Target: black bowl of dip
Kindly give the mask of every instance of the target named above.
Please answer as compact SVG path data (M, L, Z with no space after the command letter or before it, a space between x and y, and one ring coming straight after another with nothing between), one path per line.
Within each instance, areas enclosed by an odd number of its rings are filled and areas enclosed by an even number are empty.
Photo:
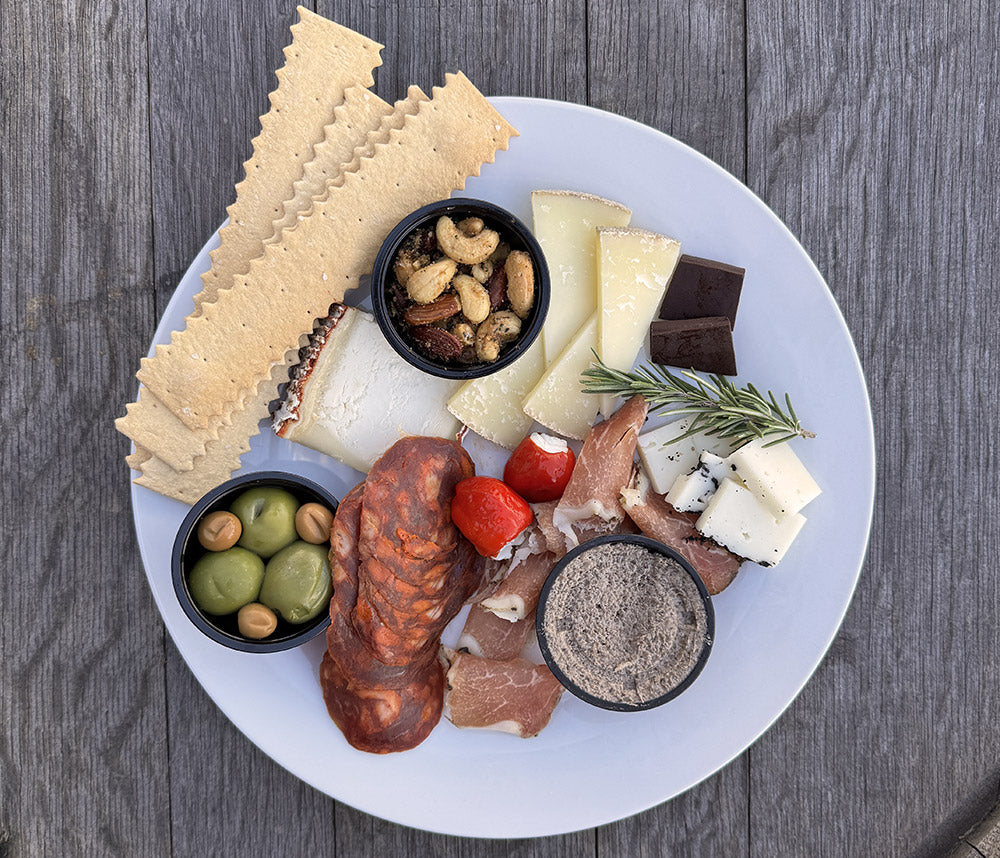
M639 535L610 535L585 542L564 556L554 567L541 591L536 616L537 637L543 657L555 676L571 693L596 707L623 712L653 709L677 697L693 683L708 660L714 636L714 611L710 595L692 566L677 551L662 543Z
M172 581L175 594L186 616L208 638L231 649L251 653L279 652L299 646L324 632L330 623L329 610L323 610L314 618L302 623L289 623L279 615L276 629L266 638L254 639L243 636L239 630L236 614L216 615L202 610L195 601L189 583L189 575L196 562L208 552L200 543L197 534L199 524L208 515L217 511L228 511L235 500L245 491L255 488L278 488L290 493L299 504L318 503L335 513L338 505L336 498L324 488L312 481L294 474L276 471L264 471L240 475L211 490L192 507L181 524L174 542L171 560Z
M374 262L371 284L372 305L375 318L386 340L397 353L415 367L434 376L455 379L471 379L489 375L511 364L527 351L540 332L548 310L550 291L549 271L541 248L528 227L509 211L489 202L467 198L454 198L429 204L415 211L396 225L383 242ZM480 218L486 228L498 232L501 244L513 251L524 251L531 260L534 277L534 302L526 318L520 320L520 331L515 340L502 346L497 360L491 362L473 361L464 363L457 360L437 358L413 339L411 328L401 319L406 300L405 289L398 284L394 270L397 254L417 236L433 233L438 220L444 216L450 217L456 224L467 218ZM429 244L425 249L429 258L434 261L443 256L435 241L433 249ZM459 264L458 273L470 273L472 266ZM461 312L451 319L438 325L446 327L461 316Z

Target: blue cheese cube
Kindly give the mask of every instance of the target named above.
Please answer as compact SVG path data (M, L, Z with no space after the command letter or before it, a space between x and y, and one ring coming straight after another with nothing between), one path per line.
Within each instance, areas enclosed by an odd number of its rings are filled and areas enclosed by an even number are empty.
M799 512L776 519L771 512L750 490L731 479L725 477L696 523L696 529L741 557L768 566L776 565L783 557L807 520Z
M685 417L678 420L642 434L638 437L637 450L653 488L659 494L667 494L677 478L691 473L698 465L702 451L710 451L721 456L729 456L734 446L724 439L697 433L679 441L673 440L686 433L694 417Z
M796 513L821 493L821 489L808 472L787 442L768 447L766 439L759 439L742 446L728 457L728 463L750 491L778 518Z
M690 474L679 476L674 482L665 498L676 510L684 512L701 512L718 488L720 483L731 471L724 459L708 451L702 451L698 465Z

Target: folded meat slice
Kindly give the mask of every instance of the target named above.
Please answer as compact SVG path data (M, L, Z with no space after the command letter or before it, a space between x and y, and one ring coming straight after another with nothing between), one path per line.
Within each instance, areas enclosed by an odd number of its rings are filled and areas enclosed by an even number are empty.
M647 477L640 469L636 469L628 485L620 494L625 511L646 536L660 541L675 549L694 567L711 595L718 594L728 586L736 575L743 560L700 533L694 526L700 514L679 512L660 495L653 491Z
M644 397L638 395L627 400L621 408L607 420L596 425L587 436L577 460L569 483L553 514L553 524L565 535L568 548L572 548L579 544L581 534L577 532L577 528L589 534L587 538L612 531L626 516L619 500L621 489L627 485L632 469L638 434L646 418L649 404Z
M501 580L492 593L481 601L482 607L510 623L524 619L534 611L542 588L557 559L555 555L546 551L541 554L532 554L513 564L507 576Z
M473 603L457 644L457 648L475 655L500 660L511 659L519 655L529 637L534 626L534 612L514 623L502 618L478 604Z
M484 658L460 652L453 659L446 678L446 715L457 727L495 729L525 738L536 735L546 726L564 689L546 666L534 664L522 658L503 660Z

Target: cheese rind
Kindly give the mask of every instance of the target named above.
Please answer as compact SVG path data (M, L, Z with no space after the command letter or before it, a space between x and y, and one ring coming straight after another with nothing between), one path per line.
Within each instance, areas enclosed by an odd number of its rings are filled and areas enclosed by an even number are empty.
M544 426L566 437L583 440L589 431L597 414L599 403L598 396L583 393L581 387L581 373L591 365L597 340L597 320L595 312L577 332L552 364L546 370L524 401L524 412Z
M597 226L627 227L632 212L621 204L577 191L532 191L533 230L546 258L551 282L550 310L541 335L546 366L552 364L574 335L597 308Z
M746 444L728 456L728 462L753 494L777 517L796 513L820 494L821 490L787 442L767 447L766 437Z
M751 491L726 477L722 482L695 525L699 531L741 557L769 566L777 564L783 557L806 521L805 517L798 513L775 518L768 507L759 501Z
M541 377L545 367L541 342L536 339L529 349L512 364L490 375L465 382L447 402L447 409L465 425L484 438L508 449L513 449L529 433L533 420L522 410L522 402Z
M687 432L693 417L684 417L678 420L642 434L638 437L637 450L654 489L659 495L668 493L676 479L691 472L698 464L701 453L706 450L724 457L733 452L733 445L719 437L698 433L678 441L672 440Z
M633 228L599 227L597 231L598 247L597 286L598 292L598 354L603 362L611 368L624 371L631 369L646 337L651 322L657 312L680 257L680 243L674 239L652 232ZM616 397L605 394L602 398L601 412L607 416L615 411Z
M400 438L409 435L455 437L461 425L445 408L445 403L461 382L431 376L410 365L389 346L371 314L345 306L342 316L329 333L296 402L287 400L275 417L275 429L281 436L324 453L361 472L367 472L379 457Z

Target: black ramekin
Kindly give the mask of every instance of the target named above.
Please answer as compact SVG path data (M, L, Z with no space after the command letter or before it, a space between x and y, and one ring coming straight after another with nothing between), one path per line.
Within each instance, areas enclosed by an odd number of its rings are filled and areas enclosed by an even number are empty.
M492 374L516 361L531 345L541 330L549 307L550 289L549 271L540 246L527 226L510 212L489 202L466 198L455 198L429 204L415 211L396 225L386 238L377 254L372 274L371 289L374 316L383 334L393 349L412 365L434 376L455 379L472 379ZM503 234L501 239L508 239L512 250L522 250L528 253L534 265L536 294L531 314L523 321L521 333L516 341L502 350L499 359L492 363L481 363L464 366L434 361L409 344L390 316L387 301L387 291L393 280L393 261L398 250L408 236L416 229L435 222L445 214L457 220L466 217L477 216L499 227Z
M264 471L241 475L213 489L198 501L187 514L177 533L172 551L171 564L172 581L177 598L186 615L199 630L214 641L232 649L253 653L278 652L296 647L324 632L330 622L329 612L323 611L312 621L302 624L290 624L279 616L276 631L265 640L246 639L238 630L236 615L216 616L202 612L194 602L189 591L187 571L206 552L197 539L197 527L203 517L213 512L228 509L237 495L248 489L259 487L274 487L287 490L302 503L317 502L336 512L338 501L327 490L307 479L294 474L276 471Z
M574 695L588 703L604 709L622 712L642 711L655 708L677 697L693 683L702 670L711 652L715 630L714 610L711 598L702 580L688 561L672 548L661 542L640 535L612 534L584 542L561 558L551 571L540 593L536 615L536 632L541 651L547 665L562 685ZM555 581L570 562L591 549L605 544L632 544L639 545L675 561L694 581L706 610L707 626L704 645L697 661L687 676L676 686L660 697L637 704L633 704L599 698L582 689L566 676L552 655L544 630L544 622L549 594Z

